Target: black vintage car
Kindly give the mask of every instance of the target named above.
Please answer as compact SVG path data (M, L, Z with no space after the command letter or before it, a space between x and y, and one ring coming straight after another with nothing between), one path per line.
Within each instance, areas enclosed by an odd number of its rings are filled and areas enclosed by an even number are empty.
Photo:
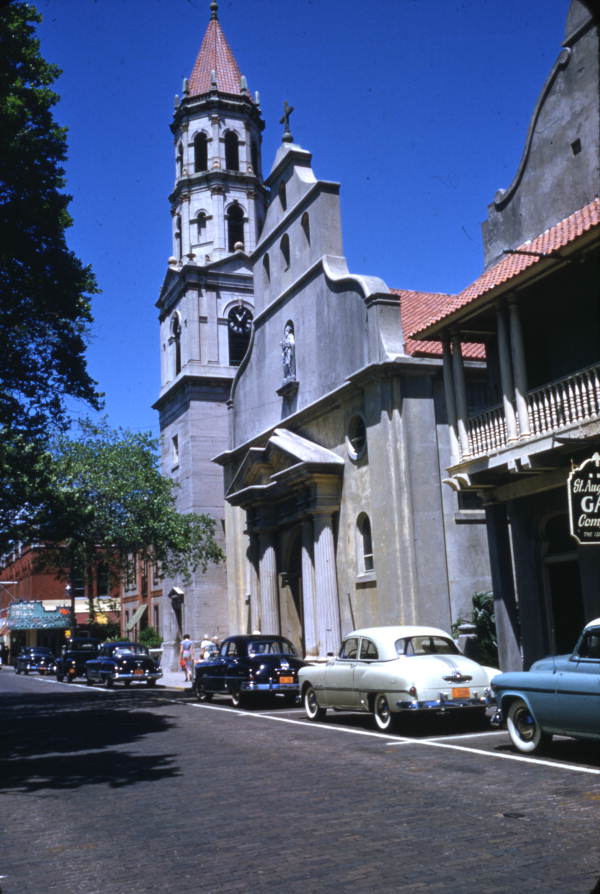
M96 658L87 661L85 667L86 680L89 686L96 682L104 684L107 688L111 688L118 682L128 686L133 682L138 683L144 683L148 686L154 686L162 673L150 656L147 648L140 644L128 641L109 642L102 645Z
M298 657L293 644L286 638L276 635L238 635L225 638L216 656L196 665L194 687L199 701L210 701L216 693L228 695L235 706L240 706L252 699L262 695L279 696L290 702L294 702L298 693L297 671L307 663Z
M24 673L25 675L30 672L37 672L42 675L54 673L55 667L55 659L51 650L46 647L24 647L18 655L15 662L15 669L17 674Z
M56 679L61 683L65 678L69 683L79 676L85 676L86 670L86 662L91 659L97 656L100 646L100 640L91 638L73 638L62 648L62 653L56 660Z

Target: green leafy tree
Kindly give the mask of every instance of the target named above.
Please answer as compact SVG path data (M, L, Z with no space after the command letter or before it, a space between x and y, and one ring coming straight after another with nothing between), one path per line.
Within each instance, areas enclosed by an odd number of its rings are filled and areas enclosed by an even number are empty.
M37 539L49 545L44 557L45 565L63 570L65 576L74 577L103 563L109 567L116 578L124 579L132 557L158 564L163 575L187 580L198 567L206 570L209 563L222 561L223 554L214 537L215 520L206 515L179 513L176 508L173 482L160 473L156 441L147 433L136 433L86 421L81 423L79 437L57 436L48 459L50 484L46 497L46 505L39 513L35 527Z
M159 648L163 642L162 638L156 629L152 626L148 626L141 631L138 638L139 642L149 648Z
M0 476L3 484L0 494L0 529L6 532L17 510L23 516L30 504L37 502L47 466L39 461L51 432L67 428L66 397L79 398L98 409L100 397L86 367L85 347L91 321L90 296L97 291L93 273L66 246L65 232L72 222L67 209L71 198L63 192L66 131L53 120L52 109L59 97L51 88L60 71L41 57L34 27L41 17L32 6L19 0L0 3Z

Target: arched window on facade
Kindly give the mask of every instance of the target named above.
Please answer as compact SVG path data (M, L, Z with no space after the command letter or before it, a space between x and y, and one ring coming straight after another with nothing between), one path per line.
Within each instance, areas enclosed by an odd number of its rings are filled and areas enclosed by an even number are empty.
M310 244L310 223L309 216L308 212L304 212L301 219L301 226L306 238L307 243Z
M235 171L239 171L239 142L237 134L233 131L228 131L225 135L225 165L227 170Z
M290 243L288 234L286 232L283 236L280 242L280 249L282 257L283 266L284 270L288 269L290 265Z
M237 243L244 244L244 212L240 205L234 203L229 209L227 213L228 251L233 252Z
M250 309L242 305L236 305L229 311L228 318L228 330L229 366L239 366L247 350L250 338L253 318Z
M252 140L251 145L251 158L254 175L255 173L258 177L260 175L259 166L259 157L258 146L256 140Z
M201 132L195 136L194 143L194 168L195 172L199 172L206 171L208 167L208 153L207 138L206 134Z
M363 573L369 572L374 570L374 562L370 521L367 513L361 513L358 517L357 522L359 570Z
M181 177L183 173L183 146L181 142L177 146L176 164L177 176Z
M278 190L278 194L282 209L283 210L287 210L287 203L286 186L284 182L282 181L279 186Z
M179 314L175 313L171 319L169 344L170 342L173 375L176 376L181 372L181 324Z
M177 258L181 261L182 255L182 243L181 220L181 216L177 215L175 219L175 253Z
M200 243L205 242L207 237L207 214L203 211L199 211L196 217L197 238L197 242Z

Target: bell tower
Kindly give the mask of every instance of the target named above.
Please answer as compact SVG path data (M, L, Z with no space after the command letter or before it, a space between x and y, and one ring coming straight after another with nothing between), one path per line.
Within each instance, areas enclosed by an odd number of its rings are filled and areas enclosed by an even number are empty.
M217 520L217 538L223 543L224 508L222 471L210 461L229 446L227 403L233 378L249 343L254 308L253 283L248 255L253 251L264 219L266 191L261 176L261 135L264 127L257 94L252 98L219 22L217 1L210 3L211 16L190 76L184 80L182 97L176 97L171 129L174 137L175 185L169 198L172 224L172 251L158 301L161 341L161 391L155 406L160 416L162 471L178 483L177 501L180 512L207 513ZM179 640L185 632L198 641L207 633L220 636L227 634L227 583L224 564L195 574L191 583L165 579L159 622L163 642L165 667L175 666Z

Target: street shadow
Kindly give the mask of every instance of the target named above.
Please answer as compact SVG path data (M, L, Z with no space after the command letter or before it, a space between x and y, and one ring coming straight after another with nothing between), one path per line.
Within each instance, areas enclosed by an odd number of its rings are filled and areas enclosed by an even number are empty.
M0 743L0 792L15 788L25 791L37 791L41 789L69 789L84 785L103 783L118 787L179 774L172 754L147 754L120 750L120 746L135 743L155 734L165 732L174 726L174 719L147 709L159 704L156 698L122 698L111 696L93 696L83 691L79 693L69 692L68 696L40 694L3 695L0 701L3 728Z
M38 758L0 760L0 793L6 793L10 790L29 792L56 790L68 790L91 785L103 784L118 788L180 775L174 755L167 754L153 755L142 755L114 750L94 751L90 750L84 754L65 756L53 756Z

